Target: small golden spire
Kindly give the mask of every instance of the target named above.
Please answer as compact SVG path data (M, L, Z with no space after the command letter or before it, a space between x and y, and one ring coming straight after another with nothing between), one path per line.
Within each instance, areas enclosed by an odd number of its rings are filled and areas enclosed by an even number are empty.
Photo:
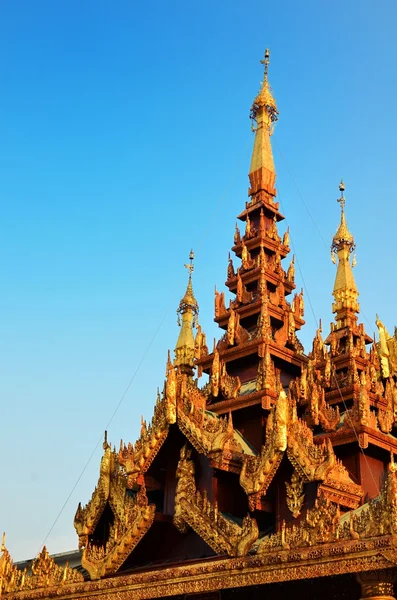
M194 269L194 253L192 249L189 256L190 264L183 265L189 270L189 276L186 291L180 302L177 310L178 318L178 323L181 327L180 332L175 349L175 366L181 368L190 374L192 373L192 367L194 366L195 344L193 333L193 328L197 325L198 309L198 304L193 292L192 279L192 273Z
M275 170L270 138L273 132L274 126L278 118L278 114L277 106L268 81L268 71L270 59L270 53L267 48L265 54L261 62L264 66L264 76L261 88L252 105L250 113L250 117L252 121L252 131L256 132L249 174L251 186L249 193L251 195L263 190L272 196L277 195L274 187L275 181Z
M331 258L334 263L338 262L337 270L333 292L335 300L333 304L333 312L336 313L337 328L348 326L356 322L356 317L355 313L359 313L358 292L352 269L355 261L350 262L350 255L355 249L354 237L350 232L347 226L345 215L345 204L346 200L344 195L345 187L344 182L340 181L339 189L342 195L337 200L341 207L341 217L340 224L333 238L331 248Z
M190 263L183 266L189 270L189 276L187 288L185 294L180 302L179 307L177 313L181 314L189 307L198 311L198 304L195 298L192 285L192 274L194 270L194 263L193 265L194 257L194 253L191 249L189 256Z

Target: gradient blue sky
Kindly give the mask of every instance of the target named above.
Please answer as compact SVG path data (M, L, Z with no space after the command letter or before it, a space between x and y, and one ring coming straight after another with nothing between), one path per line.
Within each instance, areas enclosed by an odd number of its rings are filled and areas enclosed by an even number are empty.
M326 332L331 318L331 294L335 271L329 257L329 245L339 219L338 182L345 178L348 223L356 238L358 262L356 272L365 327L372 334L377 311L391 330L397 322L395 252L396 208L397 5L394 0L307 1L251 2L228 0L189 2L183 1L3 0L0 4L0 281L0 389L2 442L0 512L0 528L7 531L9 549L17 560L36 554L145 353L142 364L108 431L110 442L136 440L141 413L150 419L158 385L162 388L167 349L173 348L178 332L175 311L186 284L185 264L191 246L196 252L194 287L200 306L200 320L210 340L218 333L213 323L213 287L223 287L236 218L246 199L252 138L248 113L262 77L261 59L266 45L271 48L270 80L281 112L273 143L278 176L277 187L298 260L297 285L306 285L306 326L300 337L308 349L320 316ZM101 451L99 447L47 541L50 553L76 548L73 518L78 501L87 502L96 483Z

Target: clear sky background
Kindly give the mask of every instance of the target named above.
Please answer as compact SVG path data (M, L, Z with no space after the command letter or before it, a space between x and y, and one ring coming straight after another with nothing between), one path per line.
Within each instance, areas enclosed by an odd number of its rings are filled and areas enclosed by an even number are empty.
M253 139L248 114L264 73L259 62L267 45L271 50L270 80L281 113L273 139L279 195L298 261L296 283L306 290L306 325L300 337L308 351L320 316L326 333L329 327L335 266L330 261L329 246L339 220L339 178L346 180L347 222L357 241L357 277L364 325L372 335L376 311L391 331L396 323L396 206L397 6L394 0L281 1L274 3L234 0L202 1L0 0L0 348L1 458L0 529L6 530L8 547L16 560L36 555L137 369L141 365L109 428L110 442L136 441L141 414L150 419L157 386L163 386L167 348L173 348L178 334L175 311L186 286L187 272L183 267L192 246L196 253L194 287L200 306L200 321L210 340L219 333L213 323L213 288L224 289L228 250L232 247L235 219L247 200L248 172ZM72 521L78 502L87 503L96 484L101 453L100 444L46 543L51 553L74 549L78 544Z

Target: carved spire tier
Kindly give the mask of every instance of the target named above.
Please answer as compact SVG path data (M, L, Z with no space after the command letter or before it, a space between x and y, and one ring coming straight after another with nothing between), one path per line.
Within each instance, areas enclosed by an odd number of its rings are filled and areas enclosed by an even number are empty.
M291 385L290 392L292 397L297 399L298 409L310 427L317 427L317 441L330 441L353 474L355 480L362 485L365 494L372 498L378 491L378 485L388 460L390 451L397 452L397 440L391 433L397 421L397 390L394 378L385 379L389 374L387 356L389 349L385 338L390 338L379 320L381 342L378 349L373 345L368 352L367 347L373 340L366 334L363 323L358 323L359 304L357 300L358 292L352 270L355 261L351 259L355 246L354 238L346 225L344 185L342 181L339 187L341 195L338 201L341 206L340 223L332 242L331 251L332 261L338 264L333 293L334 297L333 310L336 316L329 335L323 341L321 323L316 333L308 364L303 368L301 378Z

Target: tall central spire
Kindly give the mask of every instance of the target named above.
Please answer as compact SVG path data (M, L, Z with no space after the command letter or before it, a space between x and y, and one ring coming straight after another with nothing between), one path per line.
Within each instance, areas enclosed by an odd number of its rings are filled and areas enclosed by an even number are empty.
M268 81L268 70L270 59L270 51L266 49L264 58L261 62L264 66L264 76L262 86L252 105L250 115L253 122L253 131L255 131L255 139L249 175L251 187L249 192L252 196L263 190L272 196L276 195L275 186L274 188L276 176L270 138L273 132L274 125L278 118L278 113L277 106Z
M338 200L341 207L341 219L340 224L332 242L331 251L331 257L334 263L337 255L338 263L333 293L335 301L333 304L333 312L336 313L337 328L345 327L356 323L357 318L355 313L359 313L358 292L352 269L354 265L355 259L351 262L350 257L351 253L355 251L355 245L354 238L347 226L345 215L345 200L344 193L345 187L342 180L339 186L341 196Z

